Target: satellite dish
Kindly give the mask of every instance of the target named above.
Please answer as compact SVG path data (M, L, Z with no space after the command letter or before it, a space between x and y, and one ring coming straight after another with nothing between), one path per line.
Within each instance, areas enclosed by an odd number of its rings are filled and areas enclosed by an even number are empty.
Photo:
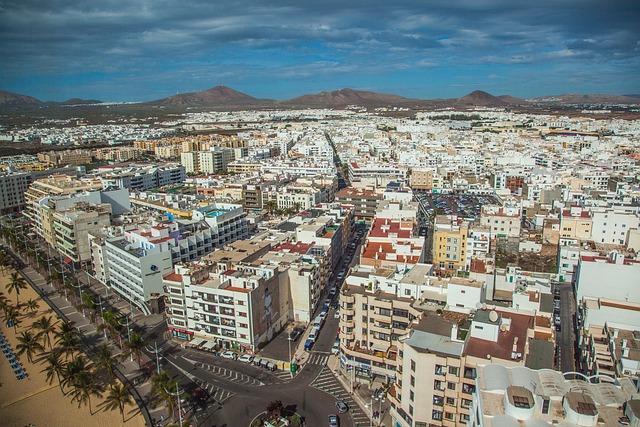
M497 312L493 310L489 313L489 318L491 322L497 322L499 317Z

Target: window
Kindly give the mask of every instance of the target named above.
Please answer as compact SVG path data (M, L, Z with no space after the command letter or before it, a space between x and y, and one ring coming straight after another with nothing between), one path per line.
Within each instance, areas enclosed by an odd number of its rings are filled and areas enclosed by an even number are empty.
M465 423L469 421L470 418L468 414L460 414L460 422L461 422Z
M411 405L409 405L409 412L410 416L413 416L413 406Z
M410 296L411 294L411 290L409 289L405 289L405 296Z
M409 397L412 402L414 401L414 391L412 390L410 390Z
M438 410L433 410L432 413L432 419L435 420L441 421L443 416L443 412Z
M410 360L410 368L412 372L415 372L416 364L414 360Z
M416 377L412 376L410 378L410 384L411 386L415 386L415 378Z
M443 406L443 397L439 396L433 396L433 405L438 406Z
M456 399L451 397L446 397L446 404L451 406L455 406L456 404Z
M448 368L449 374L455 375L457 376L459 372L459 368L457 367L451 366Z
M362 310L367 310L368 308L367 309L367 304L364 304L363 302L362 306Z
M447 382L447 388L450 390L456 390L456 383L452 382Z
M444 417L445 419L450 420L454 420L455 415L453 413L445 412Z

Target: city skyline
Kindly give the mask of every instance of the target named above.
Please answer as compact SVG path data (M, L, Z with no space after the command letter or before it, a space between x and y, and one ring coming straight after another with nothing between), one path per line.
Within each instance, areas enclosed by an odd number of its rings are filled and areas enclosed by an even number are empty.
M217 4L194 1L188 3L120 2L100 3L73 1L54 6L31 0L26 2L4 2L0 9L3 16L0 49L5 65L0 73L2 90L59 102L74 97L112 101L147 101L223 85L258 98L284 99L346 87L422 99L459 97L476 90L522 98L567 93L591 93L631 94L640 92L640 10L636 2L624 0L612 4L594 1L538 2L534 4L496 0L432 2L425 6L402 0L391 5L357 1L348 3L240 2Z

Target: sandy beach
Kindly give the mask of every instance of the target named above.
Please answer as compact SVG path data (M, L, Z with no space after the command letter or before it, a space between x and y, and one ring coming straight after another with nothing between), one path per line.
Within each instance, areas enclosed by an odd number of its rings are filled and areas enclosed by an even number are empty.
M45 363L37 363L41 356L34 356L34 363L29 363L25 353L19 359L28 374L28 378L18 380L5 354L0 354L0 423L3 427L14 426L21 427L31 425L36 427L57 426L119 426L136 427L145 425L143 417L134 402L125 408L125 421L124 425L119 410L104 410L102 404L104 399L92 396L91 400L93 416L88 406L78 407L78 403L72 403L70 396L63 395L56 379L50 386L46 380ZM52 319L57 319L56 315L44 301L40 299L34 290L29 286L20 292L19 299L21 303L30 299L36 299L41 307L34 313L22 314L16 334L13 327L7 327L6 322L1 322L0 329L15 353L18 342L15 336L23 331L30 330L33 322L43 315L52 316ZM3 276L0 272L0 291L15 304L15 293L9 294L4 287L9 281L10 272L6 272Z

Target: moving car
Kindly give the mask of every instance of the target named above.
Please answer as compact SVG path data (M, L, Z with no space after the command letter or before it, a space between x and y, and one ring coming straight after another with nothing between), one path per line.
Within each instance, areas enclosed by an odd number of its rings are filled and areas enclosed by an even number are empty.
M344 401L340 400L337 400L335 404L337 409L339 413L344 413L348 411L348 407L346 403Z
M336 415L333 414L328 416L328 426L331 427L339 427L339 419L337 415Z
M340 348L339 340L336 340L331 350L332 354L336 355L339 354Z

